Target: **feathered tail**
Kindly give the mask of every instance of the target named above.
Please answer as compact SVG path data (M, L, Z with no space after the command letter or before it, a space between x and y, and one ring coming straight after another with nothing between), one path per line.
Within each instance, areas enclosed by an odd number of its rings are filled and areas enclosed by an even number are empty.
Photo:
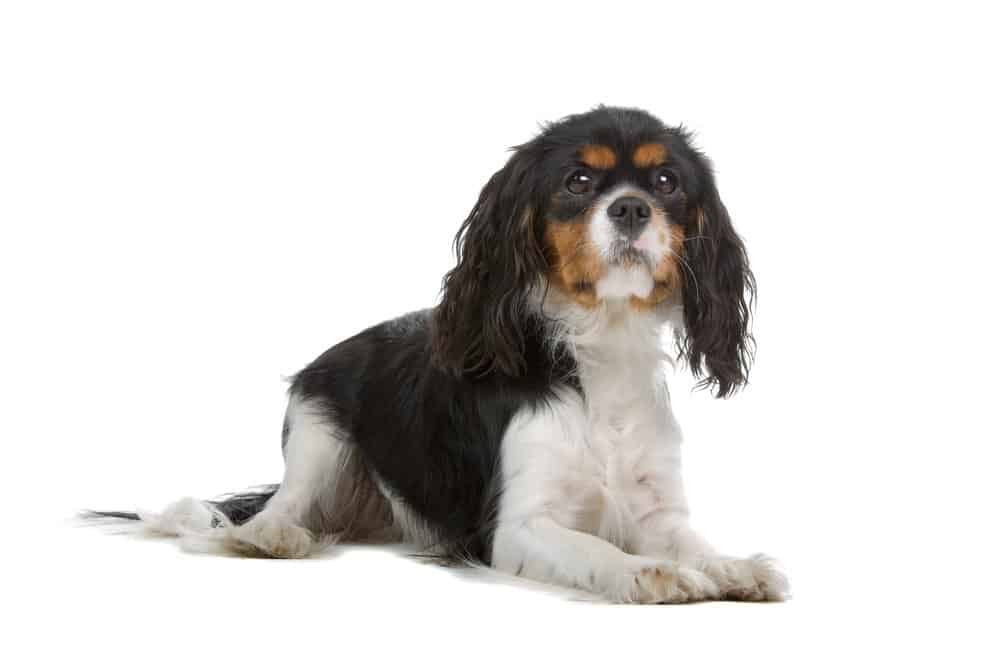
M241 525L260 512L278 489L278 485L267 485L244 492L230 494L215 500L208 501L191 498L184 498L170 505L162 513L88 510L81 513L81 518L92 520L99 520L103 519L141 522L143 528L152 533L174 536L179 536L225 526Z

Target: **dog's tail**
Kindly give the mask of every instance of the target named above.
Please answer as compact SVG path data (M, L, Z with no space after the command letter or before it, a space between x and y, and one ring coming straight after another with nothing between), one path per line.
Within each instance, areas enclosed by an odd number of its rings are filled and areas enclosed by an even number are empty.
M184 498L170 505L162 513L88 510L80 514L81 519L90 520L135 521L149 533L178 537L198 533L225 526L241 525L261 511L278 489L278 485L267 485L239 493L229 494L218 499L209 501L192 498Z

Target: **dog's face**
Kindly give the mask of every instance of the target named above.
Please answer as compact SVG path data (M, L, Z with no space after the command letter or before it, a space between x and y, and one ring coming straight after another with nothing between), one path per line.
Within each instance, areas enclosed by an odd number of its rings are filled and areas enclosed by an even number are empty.
M637 311L650 311L669 299L683 304L685 331L678 341L694 373L717 387L719 395L727 395L744 382L750 359L749 314L754 285L742 244L719 197L707 159L690 145L688 134L640 110L601 107L547 126L535 139L516 148L507 165L491 178L455 240L460 262L445 278L444 297L437 311L437 351L439 360L457 372L497 370L516 376L524 361L519 355L528 295L538 286L555 291L578 306L591 310L613 300Z
M550 128L543 142L551 145L541 163L543 189L548 191L540 216L544 223L544 246L548 262L548 285L584 307L592 308L609 299L626 299L632 308L647 309L680 292L685 233L697 213L689 210L686 189L698 188L695 166L683 136L666 130L650 116L636 116L634 125L626 126L604 119L584 116Z

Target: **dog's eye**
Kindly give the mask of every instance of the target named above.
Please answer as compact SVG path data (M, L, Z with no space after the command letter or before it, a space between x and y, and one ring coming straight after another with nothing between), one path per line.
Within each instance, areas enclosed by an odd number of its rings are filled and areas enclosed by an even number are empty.
M588 193L593 188L594 180L591 174L587 170L579 169L572 172L568 177L566 181L566 188L571 194L580 195Z
M677 188L677 178L669 169L661 169L654 172L653 185L656 190L664 194L672 193Z

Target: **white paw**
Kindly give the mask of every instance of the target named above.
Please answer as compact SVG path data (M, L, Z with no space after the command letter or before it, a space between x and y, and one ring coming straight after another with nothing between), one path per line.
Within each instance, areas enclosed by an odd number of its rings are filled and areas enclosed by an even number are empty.
M680 565L672 561L659 561L647 559L637 559L627 568L625 593L622 597L624 601L643 603L683 603L714 599L719 599L719 590L713 580L698 570Z
M289 517L279 514L263 512L242 525L229 528L227 543L230 548L243 555L264 556L279 558L299 558L307 556L312 550L315 542L309 531L293 522Z
M787 599L789 595L789 587L787 579L778 567L774 559L762 554L756 554L747 559L725 558L714 559L702 564L701 569L718 585L723 599L746 601L778 601Z

